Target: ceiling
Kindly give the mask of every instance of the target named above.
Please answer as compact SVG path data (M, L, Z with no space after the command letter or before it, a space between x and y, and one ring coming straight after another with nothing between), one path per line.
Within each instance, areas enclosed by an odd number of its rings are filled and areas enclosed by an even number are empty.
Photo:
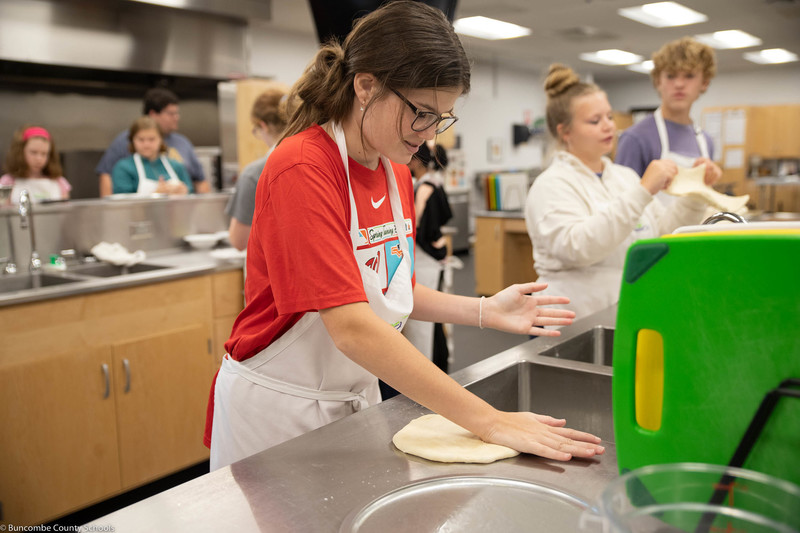
M604 66L579 60L579 53L615 48L639 54L647 58L665 42L685 36L730 29L740 29L761 38L763 46L745 49L717 51L718 72L763 72L768 69L798 69L798 63L764 66L746 61L742 56L743 52L768 48L785 48L800 55L800 0L677 0L682 4L707 15L709 20L704 23L672 28L654 28L617 15L618 8L640 5L647 1L623 0L458 0L455 18L482 15L529 27L533 30L532 35L516 39L493 41L461 36L468 56L481 62L492 62L515 69L543 73L552 62L567 63L583 75L591 74L597 82L642 79L644 75L619 67ZM308 2L295 0L272 0L272 21L267 25L282 29L316 35Z

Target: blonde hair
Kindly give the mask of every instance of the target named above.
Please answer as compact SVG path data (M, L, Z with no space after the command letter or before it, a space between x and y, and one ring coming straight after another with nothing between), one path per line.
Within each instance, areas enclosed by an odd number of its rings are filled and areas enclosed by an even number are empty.
M322 46L314 59L294 86L289 97L289 106L292 113L283 138L304 130L312 125L344 119L351 110L355 98L354 79L357 73L371 73L381 84L381 90L365 105L367 109L390 89L447 88L459 88L465 95L470 89L470 65L459 38L442 11L417 1L401 0L388 3L358 20L342 44L334 40Z
M688 36L665 44L656 52L652 56L654 67L651 72L651 77L655 87L662 72L672 73L685 72L692 72L698 69L702 71L704 81L708 82L716 75L716 66L715 53L711 47L701 43Z
M599 86L593 83L582 82L577 74L568 66L561 64L551 64L544 85L547 97L546 116L548 130L560 145L562 143L558 130L559 125L569 126L573 120L572 112L572 103L575 98L596 92L602 92Z
M283 131L288 122L287 96L289 91L288 87L282 84L274 83L269 86L257 97L252 106L251 111L251 118L255 121L262 121L273 130L279 133Z

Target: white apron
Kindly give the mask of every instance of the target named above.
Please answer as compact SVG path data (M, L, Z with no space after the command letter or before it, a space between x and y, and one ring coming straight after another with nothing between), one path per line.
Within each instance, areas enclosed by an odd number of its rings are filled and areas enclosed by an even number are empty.
M654 113L654 117L657 130L661 144L661 159L666 159L674 161L679 167L688 168L692 168L696 158L672 152L670 152L668 134L660 106ZM701 129L695 125L694 129L699 149L702 157L710 159L708 147L706 139ZM665 205L669 205L675 201L676 197L661 191L655 196Z
M308 312L289 330L269 346L251 358L239 363L226 354L216 380L210 462L212 471L380 402L378 379L339 351L328 333L318 312ZM371 309L383 320L401 330L413 307L412 269L407 237L407 230L396 180L390 163L385 157L380 158L386 172L390 203L402 253L402 258L384 295L382 288L382 275L364 264L373 254L373 250L365 250L362 257L356 247L359 232L358 215L350 181L349 166L344 134L339 124L333 124L333 130L347 176L351 215L350 233L364 288Z
M18 204L20 195L22 190L27 190L32 201L35 202L40 202L44 200L58 200L62 199L62 190L59 184L58 180L47 178L15 178L12 190L11 199L12 203Z
M150 195L155 193L159 183L157 180L152 180L147 178L144 169L141 157L137 152L133 157L135 166L137 171L138 179L137 195ZM169 179L168 181L175 181L180 183L180 180L169 162L168 158L162 154L160 159L167 172Z

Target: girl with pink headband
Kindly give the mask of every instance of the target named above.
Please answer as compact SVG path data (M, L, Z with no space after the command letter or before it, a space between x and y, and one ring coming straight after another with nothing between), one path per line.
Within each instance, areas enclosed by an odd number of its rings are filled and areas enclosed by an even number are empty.
M23 127L16 131L4 162L4 169L5 173L0 179L0 185L13 185L11 200L18 204L20 193L24 189L28 190L31 198L36 202L68 199L71 188L70 184L62 175L62 169L57 152L50 134L45 128L37 126Z

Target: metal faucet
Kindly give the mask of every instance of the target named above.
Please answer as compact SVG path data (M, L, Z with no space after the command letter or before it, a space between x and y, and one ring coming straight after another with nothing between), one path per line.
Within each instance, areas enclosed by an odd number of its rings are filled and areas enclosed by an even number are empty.
M30 271L33 275L40 272L42 264L38 253L36 250L33 217L32 203L28 191L24 188L20 193L19 202L20 228L29 230L31 254L30 265Z
M739 215L734 213L728 212L718 212L706 219L702 224L704 225L713 224L720 221L726 221L736 223L747 223L745 219Z

